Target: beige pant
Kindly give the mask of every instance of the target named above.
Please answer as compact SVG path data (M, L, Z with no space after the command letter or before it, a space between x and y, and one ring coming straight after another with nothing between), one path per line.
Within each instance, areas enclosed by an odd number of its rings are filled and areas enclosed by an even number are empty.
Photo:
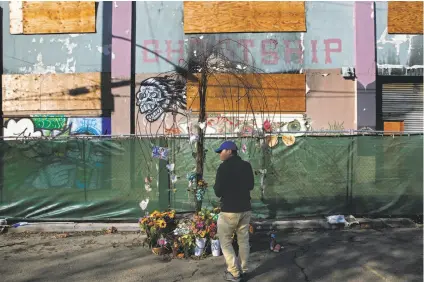
M247 266L250 249L249 240L249 227L251 215L251 211L238 213L229 213L221 212L219 215L217 230L221 246L222 251L226 261L227 269L233 276L238 277L240 274L234 249L232 245L233 240L232 236L235 231L237 235L237 240L239 247L239 255L242 273L248 272L248 266Z

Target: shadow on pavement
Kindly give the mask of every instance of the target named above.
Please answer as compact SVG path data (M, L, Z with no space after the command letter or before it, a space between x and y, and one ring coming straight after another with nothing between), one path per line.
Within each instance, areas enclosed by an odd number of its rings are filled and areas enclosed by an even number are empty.
M278 234L277 240L285 247L279 254L268 251L264 259L256 263L257 267L249 274L249 281L385 281L423 281L423 254L422 229L392 230L387 229L379 231L373 230L314 232L302 232L290 234ZM255 255L267 242L263 239L258 242L257 247L252 248L252 264L256 264L254 260Z

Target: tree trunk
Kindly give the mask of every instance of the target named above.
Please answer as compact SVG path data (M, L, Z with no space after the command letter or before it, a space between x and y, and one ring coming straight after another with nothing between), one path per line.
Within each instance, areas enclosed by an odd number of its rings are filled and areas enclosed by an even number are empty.
M197 131L198 137L197 145L196 164L196 191L197 189L199 180L203 179L204 163L204 132L199 126ZM206 71L202 71L201 78L199 81L199 88L200 110L198 119L198 123L201 123L205 122L206 116L206 102L207 80L207 75ZM198 200L195 192L194 197L196 205L196 212L200 211L202 207L202 200Z

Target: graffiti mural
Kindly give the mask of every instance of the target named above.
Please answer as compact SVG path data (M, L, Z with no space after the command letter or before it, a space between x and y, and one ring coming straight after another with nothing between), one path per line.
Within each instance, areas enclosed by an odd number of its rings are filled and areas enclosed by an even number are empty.
M182 78L173 76L165 76L163 77L153 77L146 79L141 82L139 90L136 95L136 104L139 108L140 113L145 115L145 119L149 122L157 121L166 112L177 113L186 109L186 83Z
M278 133L291 132L295 136L300 136L304 134L304 132L311 130L310 120L305 114L286 114L264 115L256 114L258 115L218 114L209 113L207 119L205 130L205 135L230 135L251 136L256 133L264 131ZM189 122L180 121L179 125L180 134L188 134L193 131L196 124L196 118L192 117Z
M52 136L50 137L77 135L111 135L111 119L108 117L66 117L62 115L34 115L30 117L12 118L5 118L4 127L4 137L39 137L43 136L45 137Z

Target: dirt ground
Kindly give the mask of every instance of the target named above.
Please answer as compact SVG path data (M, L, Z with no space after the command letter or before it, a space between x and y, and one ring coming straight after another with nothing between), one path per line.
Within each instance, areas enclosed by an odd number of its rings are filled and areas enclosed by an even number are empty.
M77 232L66 236L50 233L8 233L0 235L0 273L1 281L185 281L221 281L225 267L223 257L209 257L201 260L193 259L171 259L167 256L156 256L142 246L143 235L139 233L122 233L106 234L102 232ZM423 233L421 228L400 229L329 231L306 231L290 233L277 233L277 240L285 247L279 254L268 251L269 239L265 234L257 234L252 237L251 264L252 271L248 281L304 281L308 282L313 281L423 281Z

